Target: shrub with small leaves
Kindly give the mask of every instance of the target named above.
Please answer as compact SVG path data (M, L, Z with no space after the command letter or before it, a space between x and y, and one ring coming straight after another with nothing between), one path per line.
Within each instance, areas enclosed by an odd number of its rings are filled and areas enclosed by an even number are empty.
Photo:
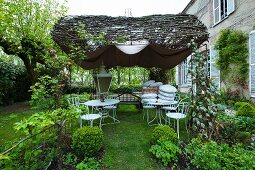
M102 146L103 142L103 131L98 127L90 127L86 126L84 127L79 129L75 131L72 137L72 147L78 155L82 156L83 155L92 155L99 151Z
M255 117L255 109L251 104L247 103L242 103L244 104L241 104L237 111L236 115L239 116L240 116Z
M94 158L85 158L84 160L76 165L76 170L99 170L100 168L100 163Z
M236 101L235 106L237 109L247 104L247 102L237 102Z
M226 144L218 144L212 140L205 142L197 138L193 138L191 142L185 149L187 155L189 156L191 163L199 169L228 169L233 170L238 168L239 169L255 169L255 150L253 149L248 150L244 148L240 145L236 145L232 147L230 147Z
M177 134L176 133L174 129L169 126L165 125L159 125L161 126L157 126L153 131L151 142L153 144L157 144L155 143L159 140L160 141L164 140L165 141L170 141L175 144L179 143L178 142Z
M176 163L178 160L178 155L181 154L181 149L173 143L169 141L159 141L158 144L154 145L152 145L149 151L155 155L157 157L155 158L161 159L162 162L164 166L167 166L169 162L170 163Z

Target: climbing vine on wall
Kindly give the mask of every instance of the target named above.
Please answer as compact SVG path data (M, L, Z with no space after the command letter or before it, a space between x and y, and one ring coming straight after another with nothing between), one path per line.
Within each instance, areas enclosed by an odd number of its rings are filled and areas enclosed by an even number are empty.
M221 80L226 83L230 83L234 85L240 85L244 87L247 86L247 80L249 68L248 61L247 63L249 53L248 48L248 35L242 31L229 29L225 29L221 31L219 38L216 43L215 45L215 49L219 51L219 55L218 59L216 63L219 68L221 72Z

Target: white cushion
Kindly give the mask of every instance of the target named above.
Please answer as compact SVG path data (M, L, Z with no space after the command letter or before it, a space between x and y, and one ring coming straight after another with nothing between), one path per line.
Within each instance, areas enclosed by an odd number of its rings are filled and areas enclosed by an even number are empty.
M143 87L148 87L152 84L155 83L155 80L150 80L148 81L144 83L143 82Z
M167 97L172 98L176 96L176 94L174 93L166 93L162 91L159 91L159 94L165 97Z
M171 101L159 98L158 100L158 104L159 103L171 104L173 102Z
M161 82L154 82L156 83L152 83L149 87L158 87L164 84Z
M156 102L157 101L156 97L155 99L143 99L142 98L141 103L145 103Z
M158 95L159 99L171 101L175 100L174 99L174 97L166 97L160 94Z
M177 92L177 90L174 86L168 85L163 85L159 87L159 90L166 93L173 93Z
M155 98L157 97L157 94L155 93L146 93L147 94L143 94L141 97L142 99L146 99Z

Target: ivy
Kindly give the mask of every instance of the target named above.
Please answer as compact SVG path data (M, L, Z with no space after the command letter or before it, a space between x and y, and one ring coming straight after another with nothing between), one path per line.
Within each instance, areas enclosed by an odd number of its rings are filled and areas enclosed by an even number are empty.
M242 31L229 29L225 29L223 30L222 30L218 40L217 41L215 45L215 49L219 51L219 56L216 62L216 63L219 68L221 72L221 77L223 81L228 82L232 82L233 85L237 85L246 86L247 84L246 80L248 76L249 66L247 62L248 54L248 48L247 44L248 40L248 35Z
M189 124L190 128L194 135L198 135L206 139L210 139L217 136L216 126L215 119L215 110L213 106L212 100L214 99L215 92L215 88L211 82L208 76L207 71L207 60L208 56L204 53L199 52L197 44L193 41L191 42L192 52L193 50L192 58L190 62L189 72L191 76L193 85L192 86L192 100L190 108L189 120ZM196 87L196 90L193 88Z

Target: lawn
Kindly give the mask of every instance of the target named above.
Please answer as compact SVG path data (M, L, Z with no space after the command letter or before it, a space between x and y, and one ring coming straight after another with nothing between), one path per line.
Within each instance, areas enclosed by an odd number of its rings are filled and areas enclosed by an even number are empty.
M138 110L135 106L120 106L117 111L118 118L121 122L120 123L105 125L102 127L104 134L104 156L102 160L102 165L103 169L149 169L147 170L165 169L157 163L155 158L153 158L149 152L150 144L149 144L153 129L157 126L148 126L147 122L143 118L142 110ZM0 113L0 128L1 126L0 135L0 145L2 146L19 140L23 135L21 134L17 134L13 128L14 123L23 119L30 116L34 112L30 110L22 111L18 110L17 112L13 111L10 113ZM182 126L181 129L182 130L180 135L184 140L186 137L186 132L184 126ZM1 146L1 151L3 149Z
M0 151L2 151L4 145L7 145L14 142L19 140L20 138L24 136L24 134L18 133L17 134L15 130L13 127L14 123L19 122L19 121L32 115L35 111L30 110L28 106L28 103L23 103L25 102L21 103L18 103L11 106L5 107L0 108Z

